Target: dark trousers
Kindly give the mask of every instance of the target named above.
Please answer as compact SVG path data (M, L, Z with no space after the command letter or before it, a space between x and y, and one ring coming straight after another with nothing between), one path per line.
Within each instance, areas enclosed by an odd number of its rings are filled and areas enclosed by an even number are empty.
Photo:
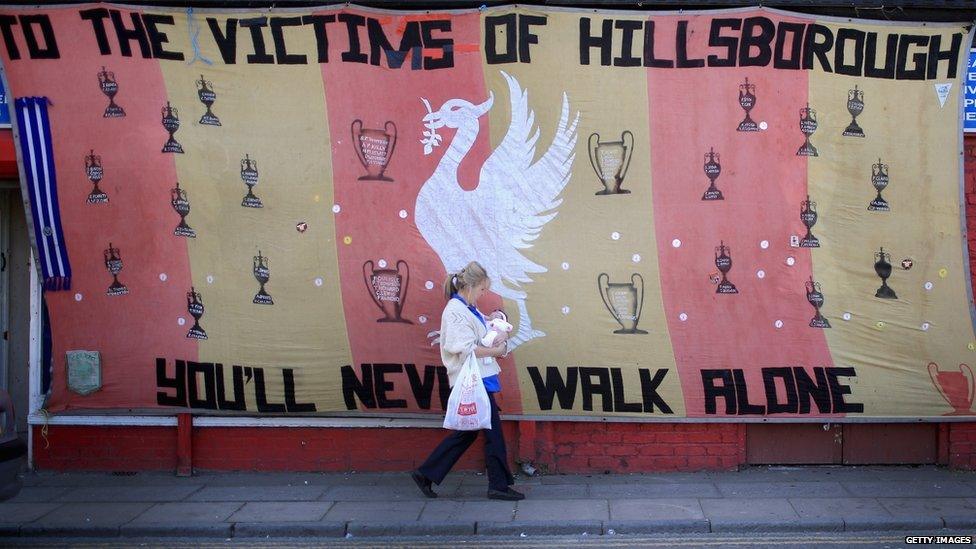
M488 393L491 406L491 430L480 430L485 436L485 458L490 489L505 491L515 482L508 466L506 448L498 409L493 393ZM440 484L457 461L476 439L480 431L455 431L444 439L434 450L418 471L435 484Z

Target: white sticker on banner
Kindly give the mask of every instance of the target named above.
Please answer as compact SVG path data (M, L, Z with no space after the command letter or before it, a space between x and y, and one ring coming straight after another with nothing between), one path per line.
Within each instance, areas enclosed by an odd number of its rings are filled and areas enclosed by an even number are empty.
M944 107L950 92L953 83L938 83L934 85L940 104L940 108Z

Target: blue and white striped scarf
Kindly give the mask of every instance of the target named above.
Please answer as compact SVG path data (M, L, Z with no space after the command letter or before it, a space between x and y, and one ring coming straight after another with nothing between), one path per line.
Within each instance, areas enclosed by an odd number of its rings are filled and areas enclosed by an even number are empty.
M44 97L25 97L16 99L15 106L25 182L31 206L34 228L43 274L45 291L70 290L71 271L61 223L48 108L48 99Z

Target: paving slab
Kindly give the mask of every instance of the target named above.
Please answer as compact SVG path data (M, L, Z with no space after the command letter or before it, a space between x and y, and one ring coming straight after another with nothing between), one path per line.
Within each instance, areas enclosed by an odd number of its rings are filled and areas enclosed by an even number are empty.
M971 497L974 496L968 485L956 481L948 482L899 480L895 481L842 482L841 483L851 496L856 497Z
M61 504L53 503L23 503L5 502L0 504L0 524L17 524L35 521L53 511L61 506Z
M879 498L878 500L894 517L915 517L928 516L941 517L947 515L965 515L970 514L976 517L976 505L964 498Z
M722 497L716 486L711 483L647 483L620 485L590 484L589 497L614 499L631 498L641 499L658 498L681 498L685 497L698 498Z
M470 521L475 522L481 521L500 522L514 521L516 506L515 502L493 500L489 501L467 501L433 500L426 504L420 516L420 521L436 522L454 520L464 522Z
M271 473L249 472L232 473L208 472L200 474L194 474L193 479L209 487L217 487L221 486L232 487L281 486L318 486L333 485L343 483L344 479L358 476L338 473L295 472L277 472ZM365 480L357 478L355 482L365 484Z
M325 520L332 521L375 521L381 518L387 521L394 522L417 521L426 503L422 501L406 501L402 502L380 501L371 501L367 502L337 502L329 510L325 516Z
M135 538L153 537L208 538L230 538L233 531L232 524L220 522L194 522L190 523L174 522L162 523L133 523L125 524L119 527L119 535L124 537Z
M627 520L612 520L604 523L604 531L605 535L628 534L649 534L672 533L707 533L711 530L709 520L702 518L680 518L668 519Z
M267 523L239 522L233 525L233 537L291 538L320 537L343 537L346 532L346 523L333 521L319 521L313 522Z
M202 485L180 486L111 486L107 487L95 485L75 488L55 498L55 501L64 502L166 502L183 500L200 489Z
M588 487L584 485L571 485L515 484L514 489L522 492L530 499L579 499L588 497ZM454 493L448 494L436 489L440 496L468 500L487 500L487 485L468 485L462 484Z
M473 535L475 531L475 522L425 522L403 521L352 521L347 524L347 533L353 537L362 536L435 536L458 535Z
M841 498L849 496L839 482L833 481L803 482L799 481L777 482L737 482L733 483L719 482L715 483L723 497L735 497L739 498L746 497L769 498L834 497Z
M83 533L78 535L117 535L120 526L129 522L150 508L153 504L129 502L130 503L68 503L32 522L22 525L22 535L29 535L69 535L76 530Z
M585 534L593 536L602 535L602 521L596 520L564 520L562 521L528 521L494 522L486 521L477 523L477 531L478 535L529 536L564 535L580 535Z
M193 477L178 477L172 473L150 472L141 472L121 475L102 472L85 472L55 473L37 473L40 486L102 486L106 487L119 486L173 486L196 485L201 484Z
M532 522L541 521L549 521L558 522L563 520L604 521L609 520L609 506L607 500L596 499L531 500L527 499L517 502L515 520Z
M334 502L248 502L225 520L231 522L309 522L321 520L332 506Z
M409 478L405 482L395 486L384 485L374 486L335 486L327 489L321 497L322 499L338 501L426 501L427 499ZM449 497L457 492L458 485L444 483L440 486L435 486L434 491L443 497Z
M700 502L705 517L712 521L718 520L727 521L751 521L771 523L779 523L798 520L799 518L787 499L783 498L702 498Z
M51 502L72 489L69 487L24 486L16 496L6 501L8 503L28 503Z
M226 521L230 516L243 507L244 502L221 502L209 503L174 502L155 504L128 524L136 525L159 524L169 523L174 524L207 523L214 523Z
M635 521L659 521L681 519L704 519L704 513L698 499L690 498L664 498L660 499L637 499L609 500L610 520L614 522Z
M812 519L821 518L837 518L869 516L886 517L892 516L876 498L796 498L788 500L800 518Z
M226 501L235 501L239 502L252 501L314 501L320 499L327 488L322 486L303 485L289 486L261 485L239 487L229 486L207 486L189 496L186 501L209 501L213 502Z
M945 525L942 519L933 517L899 517L866 516L862 517L844 517L844 530L849 531L876 531L905 530L916 531L940 529Z

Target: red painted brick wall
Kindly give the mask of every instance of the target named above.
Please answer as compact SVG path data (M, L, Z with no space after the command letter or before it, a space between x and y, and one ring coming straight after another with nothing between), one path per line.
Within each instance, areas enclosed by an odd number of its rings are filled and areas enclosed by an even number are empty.
M176 466L176 429L159 427L101 427L79 426L50 426L45 439L40 427L34 426L34 459L37 468L43 470L137 471L156 470L174 470Z

